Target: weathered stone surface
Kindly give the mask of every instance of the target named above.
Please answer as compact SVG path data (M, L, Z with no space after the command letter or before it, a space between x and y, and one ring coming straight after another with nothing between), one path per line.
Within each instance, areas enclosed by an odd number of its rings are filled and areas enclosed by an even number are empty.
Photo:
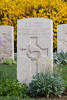
M33 75L34 75L39 72L44 71L44 72L48 71L48 67L51 71L53 68L53 24L52 20L41 18L27 18L29 19L24 19L18 20L17 25L18 30L16 31L18 31L17 40L17 76L18 80L22 83L26 83L28 84L31 80Z
M62 51L67 52L67 24L60 24L62 25L58 25L57 30L57 52L61 52Z
M0 25L0 64L4 59L8 58L9 59L14 59L14 28L11 26Z

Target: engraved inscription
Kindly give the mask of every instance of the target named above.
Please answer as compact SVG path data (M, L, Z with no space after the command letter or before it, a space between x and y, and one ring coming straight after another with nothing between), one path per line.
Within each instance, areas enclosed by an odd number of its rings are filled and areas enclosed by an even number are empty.
M38 37L30 37L30 42L27 49L23 48L19 50L21 50L26 53L26 56L32 61L36 61L36 67L39 67L37 66L38 64L37 63L39 58L41 57L41 54L47 56L48 56L48 48L41 48L38 43ZM38 71L37 70L37 72L38 72Z

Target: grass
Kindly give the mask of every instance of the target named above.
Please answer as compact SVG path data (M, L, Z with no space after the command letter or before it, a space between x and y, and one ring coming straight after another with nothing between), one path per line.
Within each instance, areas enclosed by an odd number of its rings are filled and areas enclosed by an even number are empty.
M16 71L17 73L16 69L16 65L10 65L0 64L0 76L4 76L10 80L14 80L17 79L17 74Z
M7 78L11 80L17 79L17 70L16 72L17 68L16 66L18 65L10 65L0 64L0 75L3 75ZM66 78L67 74L67 64L66 66L62 65L64 66L59 66L53 70L58 70L56 71L60 72L61 75L64 80L67 80L67 76Z
M64 80L65 81L67 81L67 65L62 65L64 66L59 66L54 69L55 70L59 72Z

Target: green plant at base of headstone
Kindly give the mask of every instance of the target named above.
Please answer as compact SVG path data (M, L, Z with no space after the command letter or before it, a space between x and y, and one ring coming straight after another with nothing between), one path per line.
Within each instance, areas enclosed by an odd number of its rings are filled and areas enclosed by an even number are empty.
M16 64L16 61L11 59L5 59L3 62L3 64L7 64L8 65L12 64Z
M2 79L0 82L0 96L14 96L12 95L17 96L21 96L23 98L28 97L27 94L27 86L24 84L19 83L17 80L15 80L11 81L7 79Z
M33 97L41 97L45 96L46 97L50 97L59 96L60 97L63 92L65 88L65 86L64 82L61 77L57 72L52 72L54 73L39 73L34 76L33 77L33 78L30 84L29 85L29 90L28 90L30 95Z
M54 60L54 64L61 65L67 65L67 51L65 54L63 51L59 53L55 53L53 58Z

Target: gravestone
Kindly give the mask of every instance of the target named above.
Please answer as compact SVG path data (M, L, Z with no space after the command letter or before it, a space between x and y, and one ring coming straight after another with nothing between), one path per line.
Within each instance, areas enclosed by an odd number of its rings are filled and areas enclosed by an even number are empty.
M29 19L24 19L18 20L17 25L17 30L18 28L17 33L18 31L17 38L17 78L21 83L25 83L28 84L31 80L33 75L34 75L39 72L44 71L44 72L48 71L49 68L51 72L52 69L53 71L53 24L52 20L41 18L27 18Z
M14 28L11 26L0 25L0 63L4 62L3 61L3 60L8 59L14 59Z
M58 53L62 51L65 52L67 52L67 24L60 24L62 25L58 25L57 28L57 51Z

